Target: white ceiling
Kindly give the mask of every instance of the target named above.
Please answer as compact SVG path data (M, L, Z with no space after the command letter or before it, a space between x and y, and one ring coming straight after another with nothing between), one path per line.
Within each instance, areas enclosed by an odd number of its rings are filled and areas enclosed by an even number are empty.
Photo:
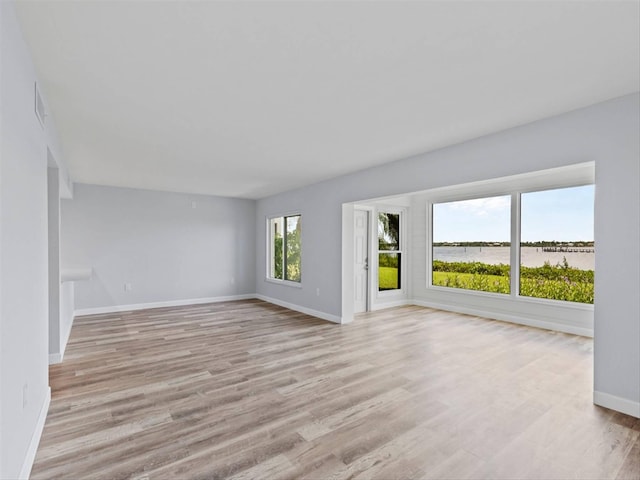
M71 176L77 182L251 198L261 197L459 142L640 90L639 1L623 2L270 2L23 1L18 2L19 17L59 134Z

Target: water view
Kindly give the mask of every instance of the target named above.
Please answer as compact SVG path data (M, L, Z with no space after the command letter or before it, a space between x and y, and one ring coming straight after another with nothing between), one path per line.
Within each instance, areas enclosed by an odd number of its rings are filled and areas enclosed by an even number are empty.
M449 246L441 247L435 246L433 250L433 259L448 262L480 262L493 265L502 264L508 265L510 261L510 247L455 247ZM568 264L572 267L584 270L594 270L595 258L592 247L585 248L588 252L545 252L542 247L521 247L521 265L529 267L541 267L547 262L553 266L558 264L563 265L565 257Z
M593 184L573 187L519 193L520 205L519 227L521 239L518 295L529 297L585 303L594 303L594 276L593 209L594 189ZM505 294L511 294L511 277L515 272L510 258L512 195L501 195L433 204L433 240L432 285Z

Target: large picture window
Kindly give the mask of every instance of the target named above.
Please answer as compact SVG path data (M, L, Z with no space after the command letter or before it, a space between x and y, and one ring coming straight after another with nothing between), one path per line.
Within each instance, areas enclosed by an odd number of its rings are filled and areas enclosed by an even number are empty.
M431 272L431 286L446 287L552 300L568 301L590 304L594 303L594 265L595 249L593 235L594 185L587 185L543 190L517 192L507 195L437 203L432 203Z
M378 291L398 290L401 289L402 268L401 233L401 217L400 213L378 212Z
M583 186L526 193L521 194L521 229L519 290L522 296L587 303L594 303L594 265L595 255L593 229L594 185Z
M269 257L268 278L278 280L290 281L300 283L301 281L301 215L292 215L290 216L275 217L268 220L269 236L268 240L269 244Z
M433 204L432 285L506 294L510 294L510 234L511 196L497 196Z

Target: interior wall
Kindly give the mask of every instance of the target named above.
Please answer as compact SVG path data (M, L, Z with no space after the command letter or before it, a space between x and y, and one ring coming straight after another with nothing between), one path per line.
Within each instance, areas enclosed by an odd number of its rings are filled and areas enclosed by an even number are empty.
M609 129L595 130L588 142L593 145L594 154L598 159L596 164L595 239L595 287L594 364L595 378L594 385L596 402L640 417L640 140L640 104L638 95L634 95L628 103L619 102L607 106Z
M75 282L75 310L243 295L255 293L255 201L250 200L79 184L75 184L73 200L62 200L62 268L77 267L89 267L93 269L93 278ZM130 284L131 290L125 291L125 284Z
M640 94L633 94L439 150L258 200L256 220L256 290L260 295L339 318L342 314L342 204L368 199L509 176L592 161L596 164L596 208L595 212L596 266L596 304L594 316L596 334L595 369L595 386L608 394L636 404L640 401L640 317L637 293L640 289L640 266L638 261L640 212L638 202L639 179L638 168L638 149ZM302 288L293 288L266 281L265 221L267 216L293 211L303 214L302 249Z
M0 3L0 193L0 330L0 478L17 478L28 475L48 406L48 316L47 229L47 151L48 133L43 129L34 113L34 87L36 75L16 18L13 2Z
M61 315L61 303L60 262L60 195L59 191L60 185L58 170L59 169L49 166L47 173L48 221L48 273L49 309L48 313L49 317L49 352L50 358L61 354L61 331L60 327Z

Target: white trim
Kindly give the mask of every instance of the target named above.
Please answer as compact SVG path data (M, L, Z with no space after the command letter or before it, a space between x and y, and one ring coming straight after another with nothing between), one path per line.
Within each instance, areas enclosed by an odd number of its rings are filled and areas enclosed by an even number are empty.
M18 479L28 479L30 475L44 427L51 399L51 388L47 387L46 393L37 421L21 470Z
M288 280L284 280L276 279L268 277L265 277L263 281L274 284L286 286L294 288L301 288L303 287L301 282L296 282Z
M594 404L620 412L640 419L640 402L634 401L598 391L594 391L593 400Z
M179 306L183 306L251 299L257 299L303 313L338 324L342 323L341 317L323 312L311 309L270 297L258 294L243 294L238 295L181 300L114 306L79 309L74 312L74 316L101 314L126 312L146 309ZM50 356L50 362L52 357L58 358L54 356Z
M75 312L70 324L65 334L65 338L61 345L61 353L49 354L49 365L57 364L62 363L64 356L65 352L73 325L73 323L75 316Z
M429 201L436 203L444 203L454 201L459 201L489 196L509 195L515 192L526 193L593 184L595 180L595 162L585 162L572 165L508 176L468 183L452 185L412 193L410 194L427 194Z
M64 353L63 352L61 353L49 354L48 358L49 360L49 365L52 365L62 363Z
M341 317L330 314L323 312L311 309L287 302L283 301L270 297L265 296L260 294L257 294L252 297L270 303L295 311L319 318L325 320L335 323L339 324L343 323Z
M521 264L520 260L521 256L521 193L512 193L510 200L510 251L510 295L513 299L517 299L520 295L520 270Z
M593 329L560 323L559 322L547 321L537 319L521 317L516 315L497 312L489 310L483 310L470 307L419 300L414 299L411 303L414 305L454 312L518 324L539 328L567 333L589 337L593 337Z
M62 362L64 355L69 339L73 325L74 317L72 317L71 321L69 324L69 326L66 331L64 340L61 345L60 360L60 362Z
M211 303L251 299L256 298L255 294L243 294L236 295L179 300L145 303L127 305L98 307L79 309L74 311L74 317L84 315L88 315L123 312L156 308L193 305Z
M392 205L376 204L370 220L370 244L372 255L370 255L369 269L371 280L370 284L371 300L369 307L369 312L383 308L387 308L395 303L394 299L407 300L409 296L409 253L410 249L408 228L409 222L409 207L404 207ZM378 235L378 217L380 213L399 214L400 240L397 250L379 250ZM379 290L379 254L400 254L400 288L392 290Z
M385 309L395 307L405 306L414 304L413 300L405 298L386 302L379 302L371 307L370 311L376 311Z
M273 257L272 247L273 245L271 234L271 220L282 218L283 222L283 259L285 259L285 251L286 247L285 242L286 234L285 230L286 218L299 216L302 222L302 212L298 210L298 213L294 213L277 215L266 215L266 270L265 281L292 286L302 288L301 281L299 282L283 279L278 279L270 277ZM301 275L303 270L302 258L302 254L301 252L300 261L300 269ZM302 246L302 230L300 241ZM283 271L283 276L286 276L286 272Z
M594 312L594 305L577 302L522 296L519 295L515 297L505 293L489 292L484 291L441 286L430 286L430 290L459 296L460 302L469 297L488 298L499 300L511 300L519 304L524 303L543 305L556 308Z
M354 221L355 209L352 204L342 204L342 214L341 219L342 225L341 232L342 236L341 247L341 277L342 281L341 296L341 323L349 323L353 320L354 314L354 271Z

